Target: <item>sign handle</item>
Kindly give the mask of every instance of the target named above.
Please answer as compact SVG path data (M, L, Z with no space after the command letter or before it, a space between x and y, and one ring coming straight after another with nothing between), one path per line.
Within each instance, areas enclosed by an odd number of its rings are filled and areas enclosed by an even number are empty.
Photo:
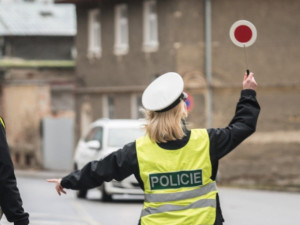
M244 47L244 51L246 66L246 68L248 68L248 63L246 51L246 47L244 43L243 49ZM250 73L250 70L249 69L246 69L247 77Z

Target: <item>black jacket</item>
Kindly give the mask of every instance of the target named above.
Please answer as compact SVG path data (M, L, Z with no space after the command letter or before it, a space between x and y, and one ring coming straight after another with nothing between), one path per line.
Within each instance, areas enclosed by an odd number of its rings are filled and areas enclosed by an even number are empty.
M2 123L0 123L0 205L6 217L9 222L14 222L15 225L29 225L29 214L24 212L22 205L22 201L16 182L16 178L14 173L14 169L10 154L8 145L7 143L5 129Z
M93 188L101 185L104 181L121 180L132 174L134 174L143 190L143 183L140 177L135 142L133 142L126 145L121 149L109 155L105 158L103 160L90 162L81 170L75 171L63 178L61 184L63 187L76 190ZM220 159L231 151L256 130L256 125L258 117L260 111L260 107L256 99L256 92L252 90L243 90L241 93L241 97L236 108L235 115L232 120L226 128L211 129L207 129L210 141L210 155L212 167L212 179L215 180L217 174L219 158ZM160 144L160 147L170 150L181 148L187 143L190 137L190 131L186 129L186 135L183 139ZM217 195L217 213L215 225L221 225L223 221L219 199Z

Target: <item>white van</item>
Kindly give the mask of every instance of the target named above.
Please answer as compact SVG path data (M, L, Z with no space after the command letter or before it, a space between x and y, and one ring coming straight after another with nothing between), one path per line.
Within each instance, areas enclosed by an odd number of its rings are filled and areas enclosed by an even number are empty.
M133 141L141 136L145 135L145 131L143 128L144 120L118 119L99 119L91 124L87 133L84 137L79 140L76 149L74 161L74 169L82 169L88 162L102 159L114 151L122 147L126 144ZM108 201L112 200L112 194L120 194L143 195L143 192L139 186L137 181L133 174L122 181L119 182L114 180L110 182L105 182L99 188L102 193L102 201ZM87 190L79 190L77 193L77 197L81 198L85 198L87 194Z

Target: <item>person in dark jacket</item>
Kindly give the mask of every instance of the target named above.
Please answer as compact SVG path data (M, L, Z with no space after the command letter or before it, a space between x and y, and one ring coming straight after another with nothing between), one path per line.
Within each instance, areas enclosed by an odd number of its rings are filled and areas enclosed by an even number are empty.
M59 195L66 192L64 188L76 190L93 188L101 185L104 181L121 180L132 174L134 174L145 194L144 205L139 223L143 225L158 225L165 224L180 225L184 224L195 225L222 225L224 221L221 210L219 197L215 182L217 173L219 160L230 152L255 131L260 108L256 98L256 92L257 84L252 73L248 76L244 74L243 89L233 118L227 127L215 129L187 129L184 122L187 116L186 106L184 102L186 95L183 91L183 81L178 73L168 73L159 77L150 84L143 93L142 102L146 112L146 135L126 145L121 149L101 160L88 163L85 167L80 170L75 171L61 179L49 179L48 181L56 184L55 188Z
M8 221L17 225L29 225L29 214L25 212L22 206L22 201L17 185L16 178L14 172L14 167L11 158L6 138L5 124L2 118L0 116L0 206Z

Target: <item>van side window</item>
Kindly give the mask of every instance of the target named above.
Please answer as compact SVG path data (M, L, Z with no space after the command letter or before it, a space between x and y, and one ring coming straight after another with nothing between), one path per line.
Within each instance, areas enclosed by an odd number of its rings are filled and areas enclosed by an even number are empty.
M84 139L85 141L86 142L94 140L98 140L100 143L102 147L103 130L103 128L101 127L95 127L91 129Z

